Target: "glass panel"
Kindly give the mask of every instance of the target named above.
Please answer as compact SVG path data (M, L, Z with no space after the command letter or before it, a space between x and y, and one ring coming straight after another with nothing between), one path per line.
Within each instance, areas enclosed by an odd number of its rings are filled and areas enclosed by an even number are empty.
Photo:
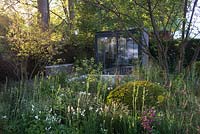
M134 46L133 41L130 37L127 41L127 55L129 59L132 59L133 57L134 51L133 53Z
M133 58L135 59L138 59L139 55L138 57L138 43L137 45L134 41L133 48L133 56L134 54Z
M128 59L138 59L138 44L137 44L134 42L133 41L130 37L127 41L127 55Z
M99 62L103 64L104 72L106 74L114 74L118 73L120 74L124 74L131 71L133 67L134 63L136 63L138 59L138 44L135 43L132 38L128 38L120 37L118 39L118 51L117 48L117 42L116 37L102 37L97 39Z
M98 48L99 61L103 64L104 69L111 68L113 67L116 60L116 38L114 37L101 37L103 38L98 38L97 42Z
M117 66L126 66L133 65L138 58L138 45L134 42L132 38L126 38L128 39L121 37L119 38L118 53Z
M126 60L128 60L126 56L126 38L120 37L118 40L118 55L117 62L117 66L121 66L126 64L128 61Z
M105 54L105 48L106 38L98 38L97 41L98 53L98 57L99 63L100 61L103 65L104 64Z

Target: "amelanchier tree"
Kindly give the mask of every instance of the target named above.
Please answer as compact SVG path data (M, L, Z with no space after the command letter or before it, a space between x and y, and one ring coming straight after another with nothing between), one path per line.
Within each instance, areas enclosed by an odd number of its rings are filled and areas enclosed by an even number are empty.
M54 26L50 22L48 1L41 0L36 1L16 0L10 0L10 4L8 1L3 1L1 8L2 10L1 14L8 17L11 22L7 28L8 30L5 37L7 41L6 45L10 46L10 52L13 56L12 61L16 63L16 66L21 66L21 70L27 77L27 73L31 77L37 67L44 65L52 61L53 56L59 53L58 51L61 47L58 42L62 39L62 34L58 31L54 30ZM29 67L29 71L27 70Z

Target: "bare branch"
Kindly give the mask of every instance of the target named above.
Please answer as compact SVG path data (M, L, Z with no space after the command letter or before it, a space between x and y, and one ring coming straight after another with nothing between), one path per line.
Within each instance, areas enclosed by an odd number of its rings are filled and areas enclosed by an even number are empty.
M186 36L186 40L189 36L190 30L191 29L191 25L193 18L195 10L195 8L197 5L198 0L195 0L194 4L193 5L192 13L190 17L190 20L188 26Z

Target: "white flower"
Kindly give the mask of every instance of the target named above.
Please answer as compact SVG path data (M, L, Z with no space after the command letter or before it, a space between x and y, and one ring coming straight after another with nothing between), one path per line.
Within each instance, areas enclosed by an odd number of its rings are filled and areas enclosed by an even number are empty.
M64 96L63 92L61 95L60 93L60 97L63 97Z
M45 130L49 131L51 128L51 126L47 127L45 127Z
M86 92L81 92L83 91L79 92L80 95L86 95Z
M85 116L85 111L84 109L81 113L82 116Z
M7 119L7 118L6 114L5 116L2 116L2 119Z
M114 88L111 86L106 88L109 90L112 90Z
M107 106L105 106L104 111L107 112L109 111L109 107Z
M35 117L36 120L39 120L39 118L37 114Z
M70 106L67 107L68 111L67 109L68 113L71 111Z
M68 111L67 109L68 113L73 112L74 112L74 110L73 106L69 106L67 107Z
M93 107L91 106L90 105L89 110L93 110Z
M32 103L31 108L31 110L34 111L35 107Z
M52 111L52 108L50 108L49 113L53 112Z
M76 110L78 114L79 113L80 113L81 110L78 106Z
M109 130L102 128L101 129L102 132L107 132Z

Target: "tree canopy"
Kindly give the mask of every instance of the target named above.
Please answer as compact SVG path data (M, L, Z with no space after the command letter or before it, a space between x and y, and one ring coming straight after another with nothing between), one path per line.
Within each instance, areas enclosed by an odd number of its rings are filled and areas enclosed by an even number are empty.
M6 33L8 42L11 46L11 50L15 52L16 56L29 57L43 57L48 61L60 52L66 53L66 52L70 53L71 47L75 47L88 54L87 49L93 51L94 36L95 32L99 31L114 30L127 30L133 28L137 28L148 33L150 37L156 41L157 53L157 57L154 61L158 63L165 71L167 75L169 69L167 51L168 53L168 46L161 43L167 39L179 39L179 56L177 56L177 65L176 69L181 72L183 68L185 49L191 39L199 36L199 28L197 24L200 11L198 0L120 0L78 0L80 1L72 0L32 0L28 1L24 0L2 0L0 7L0 19L1 20L0 26L1 34ZM73 56L77 56L82 54L73 52ZM148 48L143 51L150 54ZM195 51L198 53L199 49ZM194 55L194 62L196 59ZM7 23L8 21L13 23Z

